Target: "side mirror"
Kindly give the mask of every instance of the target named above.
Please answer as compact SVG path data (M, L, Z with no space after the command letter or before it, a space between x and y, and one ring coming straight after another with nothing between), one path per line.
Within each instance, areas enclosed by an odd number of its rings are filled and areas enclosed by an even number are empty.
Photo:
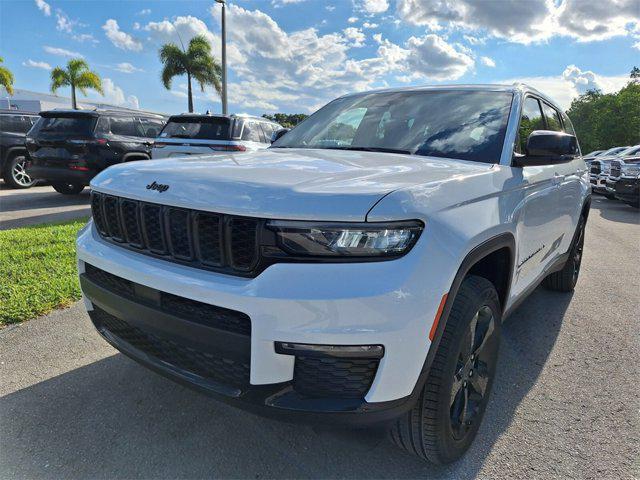
M565 163L569 162L574 159L578 152L578 146L576 137L567 133L561 132L542 130L536 130L531 133L527 139L526 154L515 158L513 163L517 166L538 166Z
M287 128L283 128L278 130L273 133L271 139L271 143L273 143L283 136L284 135L292 129Z

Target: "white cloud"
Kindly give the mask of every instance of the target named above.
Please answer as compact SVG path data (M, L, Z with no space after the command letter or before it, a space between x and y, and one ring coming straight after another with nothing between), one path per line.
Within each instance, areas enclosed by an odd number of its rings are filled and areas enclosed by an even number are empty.
M77 24L77 21L71 19L61 10L57 8L56 15L56 29L63 32L70 33L73 31L73 27Z
M347 19L348 23L354 23L358 21L358 17L352 16Z
M125 50L138 51L142 51L142 43L131 35L120 30L119 26L116 20L112 19L108 19L102 27L107 37L115 47Z
M365 42L365 36L363 32L359 29L355 27L349 27L345 29L344 28L343 33L345 37L349 42L349 46L354 47L360 47L364 46Z
M276 8L280 8L284 6L284 5L291 4L301 3L307 0L272 0L271 4Z
M486 43L486 39L472 36L470 35L463 35L463 37L469 44L474 45L483 45Z
M234 48L236 55L229 57L229 66L237 80L230 85L229 98L231 102L242 107L268 110L312 111L335 97L348 92L365 90L385 85L385 75L409 76L413 79L441 80L458 78L475 65L473 58L458 47L448 44L443 37L433 36L414 37L403 45L396 45L376 34L372 37L379 44L375 53L366 58L351 58L350 50L364 42L362 30L355 27L348 27L341 32L320 34L314 27L287 33L268 15L258 10L248 10L233 4L227 8L227 20L235 28L228 30L228 49ZM219 25L219 10L214 7L210 10L214 18L213 25ZM216 101L217 95L209 93L210 101Z
M358 6L361 10L369 14L377 14L386 12L388 10L389 6L388 0L361 0Z
M373 29L378 27L379 25L379 24L367 22L364 22L362 26L363 28L368 29Z
M401 19L411 25L424 26L433 30L456 27L469 31L483 32L508 41L526 44L547 40L555 36L570 36L579 41L603 40L615 36L627 35L640 28L640 5L637 0L612 0L605 2L582 0L515 0L493 1L461 0L454 1L440 0L397 0L397 13ZM473 44L474 36L468 36L467 41Z
M123 73L129 73L127 74L138 72L142 72L145 70L136 67L130 63L126 62L116 64L115 69Z
M116 85L110 78L104 78L102 81L103 92L102 98L104 102L120 106L137 109L139 108L139 103L138 98L134 95L130 95L125 98L125 95L122 89Z
M79 58L83 58L83 55L78 52L68 50L61 48L48 46L44 46L43 48L45 52L53 55L71 57Z
M495 61L491 58L486 56L482 56L481 58L480 56L480 60L483 65L490 67L495 67L496 65Z
M43 61L36 61L29 59L28 60L22 63L22 65L27 67L36 68L47 70L51 70L51 65Z
M325 9L330 12L333 12L334 11L336 7L332 5L329 5L325 6Z
M632 48L634 48L638 50L640 50L640 41L636 42L632 45Z
M72 34L72 39L77 41L83 43L86 41L89 41L95 44L100 42L98 40L93 37L93 35L89 34L74 34L73 36Z
M49 4L46 1L42 0L35 0L35 2L39 10L46 16L50 16L51 14L51 8Z
M148 9L142 9L139 13L138 11L138 15L148 15L152 13L151 9L146 8Z

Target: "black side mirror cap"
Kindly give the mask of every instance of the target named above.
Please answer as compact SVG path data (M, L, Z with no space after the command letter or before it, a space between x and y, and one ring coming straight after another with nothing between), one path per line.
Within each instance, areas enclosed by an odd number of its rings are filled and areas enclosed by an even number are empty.
M287 128L283 128L274 132L271 137L271 143L273 143L276 141L292 129Z
M577 140L575 136L562 132L543 130L536 130L531 133L527 140L526 155L514 157L514 166L538 166L571 162L579 152Z

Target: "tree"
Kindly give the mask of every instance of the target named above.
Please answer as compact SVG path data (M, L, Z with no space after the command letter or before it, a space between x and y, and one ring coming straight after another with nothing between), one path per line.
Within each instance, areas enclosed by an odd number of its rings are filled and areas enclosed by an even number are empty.
M86 96L86 91L89 89L95 90L101 94L103 93L101 77L96 73L90 70L87 62L82 59L70 59L65 70L60 67L55 67L51 72L51 90L54 94L60 87L71 86L71 92L72 108L77 110L76 93L77 88L81 93Z
M295 126L309 116L305 114L292 114L276 113L272 115L267 114L263 114L262 117L266 118L279 124L286 128L291 128Z
M192 38L186 51L173 43L169 43L162 46L159 52L160 60L164 66L161 75L162 83L166 89L170 90L173 77L187 75L188 97L188 111L193 113L192 78L198 82L203 92L206 85L212 85L218 94L221 95L221 66L211 54L211 46L203 35L198 35Z
M636 66L634 66L631 71L630 74L630 78L635 79L636 79L640 78L640 68L639 68Z
M14 90L13 89L14 78L12 73L7 67L0 66L0 86L4 87L9 95L13 95ZM4 58L0 57L0 64L4 62Z

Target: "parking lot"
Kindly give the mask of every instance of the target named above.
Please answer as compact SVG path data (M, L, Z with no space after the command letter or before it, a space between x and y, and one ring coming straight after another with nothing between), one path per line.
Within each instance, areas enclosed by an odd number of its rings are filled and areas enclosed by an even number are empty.
M88 188L78 195L65 196L58 193L51 187L46 185L37 186L24 190L14 190L7 187L4 183L0 182L0 230L15 228L31 225L69 220L77 218L90 216L90 194Z
M242 412L175 384L147 370L112 349L95 333L81 304L0 331L0 478L9 478L409 478L637 478L640 473L639 399L636 379L640 371L639 231L640 218L636 209L595 196L589 221L581 278L573 296L538 289L510 319L503 331L498 375L491 402L477 441L463 460L449 467L434 467L422 463L389 444L380 432L348 431L281 423ZM1 191L1 228L87 215L87 192L78 197L63 197L46 186L26 191ZM53 215L52 202L64 205L62 213Z

